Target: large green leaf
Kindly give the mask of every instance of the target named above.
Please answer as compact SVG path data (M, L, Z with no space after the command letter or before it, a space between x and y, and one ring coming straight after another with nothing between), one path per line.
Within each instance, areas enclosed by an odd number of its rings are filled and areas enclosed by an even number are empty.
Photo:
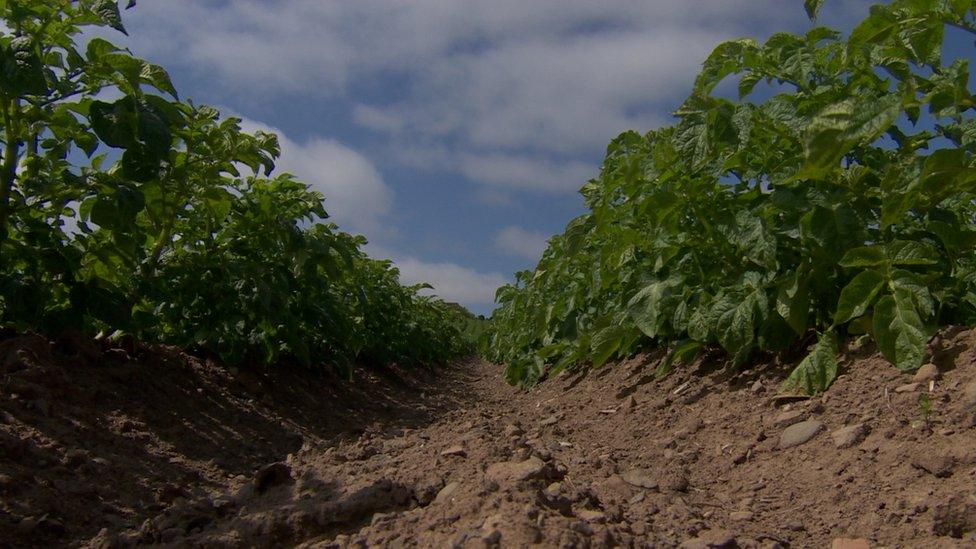
M799 176L817 178L824 176L827 169L838 167L840 159L856 146L871 143L885 133L894 123L901 112L902 98L895 93L879 97L849 97L825 107L810 120L804 139L806 162Z
M834 325L838 326L854 318L864 315L873 302L885 283L885 276L878 270L865 270L860 273L842 290L834 316Z
M838 350L838 338L834 332L829 331L820 335L818 342L813 349L793 371L780 387L780 393L790 395L813 395L826 390L837 377L838 365L836 357Z
M901 370L910 371L918 368L923 362L925 350L929 335L920 315L909 296L898 297L886 294L874 306L874 337L882 354L893 364Z

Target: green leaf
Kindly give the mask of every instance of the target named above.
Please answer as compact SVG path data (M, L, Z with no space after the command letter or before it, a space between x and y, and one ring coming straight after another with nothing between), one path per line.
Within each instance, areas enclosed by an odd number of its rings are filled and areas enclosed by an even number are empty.
M691 362L698 354L703 346L700 342L693 340L686 340L676 345L658 367L655 374L657 379L662 379L672 372L675 364L686 364Z
M592 354L591 359L593 368L597 368L605 364L608 359L620 349L621 343L625 335L625 329L619 325L612 325L600 331L593 337L592 346Z
M815 21L822 6L824 0L804 0L804 7L809 19Z
M879 349L886 358L899 369L905 371L916 370L923 362L925 349L929 336L921 317L911 301L903 296L897 299L891 295L885 295L874 306L874 337Z
M834 317L834 326L838 326L854 318L864 315L885 283L885 276L877 270L867 270L860 273L842 290Z
M120 11L118 5L117 0L96 0L93 10L103 23L127 35L127 32L122 23Z
M719 297L712 306L711 317L719 343L733 357L736 364L740 364L746 360L753 349L758 315L766 309L766 295L761 289L754 288L751 292L743 296L732 294L725 294Z
M808 325L810 308L809 281L796 270L788 275L778 288L776 306L778 314L782 317L797 335L802 335L807 331Z
M837 167L841 158L852 150L855 146L868 144L880 137L893 125L901 112L902 98L896 94L889 94L879 98L867 97L853 97L844 99L826 107L810 120L804 139L806 162L797 178L819 178L826 174L826 170Z
M793 371L780 387L780 394L791 395L814 395L827 389L837 377L838 365L836 357L838 350L838 338L834 332L829 331L822 334L813 349Z
M877 267L885 265L888 260L885 248L882 246L869 246L860 247L847 251L839 263L840 266L848 268L865 267Z
M889 260L892 265L910 266L930 266L939 264L942 260L937 249L931 245L924 242L918 241L895 240L886 246L886 253Z
M16 37L10 41L9 47L0 43L0 89L15 97L27 95L44 95L48 88L42 63L34 43L28 37Z

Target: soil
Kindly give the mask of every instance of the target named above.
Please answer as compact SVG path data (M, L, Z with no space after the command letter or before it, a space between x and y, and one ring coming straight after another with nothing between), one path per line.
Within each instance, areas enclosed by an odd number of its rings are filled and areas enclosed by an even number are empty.
M70 335L53 342L35 335L0 337L0 545L118 547L148 544L206 547L524 546L565 547L976 547L976 331L957 327L940 333L929 347L933 365L918 375L898 372L868 347L848 347L842 353L842 375L823 397L791 401L772 398L791 365L773 361L736 373L710 355L660 381L653 376L660 355L645 354L592 372L561 375L525 392L504 384L499 367L472 358L438 370L362 372L352 384L328 375L285 366L269 371L231 368L166 347L97 343Z

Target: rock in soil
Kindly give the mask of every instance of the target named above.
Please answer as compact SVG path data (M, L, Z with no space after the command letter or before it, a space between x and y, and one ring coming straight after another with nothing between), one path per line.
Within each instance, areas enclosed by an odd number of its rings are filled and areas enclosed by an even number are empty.
M850 448L862 442L870 430L864 423L859 423L841 428L831 433L835 446L839 449Z
M787 428L782 432L779 443L779 448L784 449L791 448L806 443L812 439L823 430L823 423L816 420L808 420L793 425Z
M940 373L938 368L935 364L927 363L919 368L913 376L912 380L913 382L926 384L930 381L936 380L940 378Z

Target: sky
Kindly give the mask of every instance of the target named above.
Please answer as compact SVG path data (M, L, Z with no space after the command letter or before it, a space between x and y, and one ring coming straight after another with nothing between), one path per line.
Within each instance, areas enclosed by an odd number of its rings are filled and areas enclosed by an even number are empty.
M459 302L477 313L490 313L496 288L512 280L513 272L534 267L550 236L561 232L569 221L584 211L578 189L597 174L608 141L631 128L643 132L671 122L670 114L688 94L700 66L715 44L739 36L762 39L779 30L804 31L811 27L799 0L490 0L141 0L122 15L131 38L115 35L112 40L167 68L182 96L243 118L246 129L273 129L280 137L283 155L278 165L324 193L331 219L347 231L366 235L370 255L394 259L405 283L430 282L443 299ZM845 30L867 14L867 1L828 0L820 23Z

